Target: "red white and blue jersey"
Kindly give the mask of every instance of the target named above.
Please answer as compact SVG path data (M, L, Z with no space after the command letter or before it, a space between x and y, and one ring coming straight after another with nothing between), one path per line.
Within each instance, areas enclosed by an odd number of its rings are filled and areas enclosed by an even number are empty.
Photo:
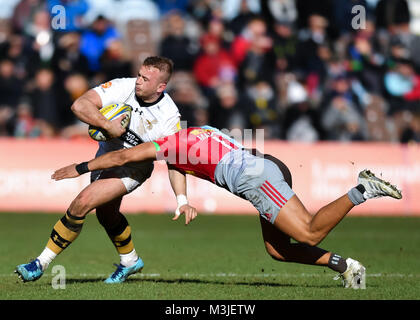
M156 160L164 160L174 167L182 172L196 176L200 178L208 180L215 183L214 173L217 165L224 156L233 150L240 149L242 146L232 139L218 130L214 128L206 126L207 127L194 127L183 129L172 135L154 141L157 151Z

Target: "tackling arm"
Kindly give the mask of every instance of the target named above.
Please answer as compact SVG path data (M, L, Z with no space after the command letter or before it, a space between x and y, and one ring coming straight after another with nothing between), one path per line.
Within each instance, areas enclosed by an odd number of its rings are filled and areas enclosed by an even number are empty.
M181 214L185 214L185 225L187 225L193 220L197 217L197 212L196 208L189 205L186 195L186 175L173 167L168 163L168 173L172 188L176 196L177 200L177 208L175 212L175 215L172 220L177 220Z
M186 195L186 174L182 173L174 168L169 164L168 165L168 174L171 185L174 192L176 196L181 195Z
M88 162L77 165L76 163L57 170L51 177L53 180L59 180L77 177L82 174L91 171L104 169L121 166L127 163L149 160L156 160L156 149L153 142L147 142L128 149L123 149L107 153Z

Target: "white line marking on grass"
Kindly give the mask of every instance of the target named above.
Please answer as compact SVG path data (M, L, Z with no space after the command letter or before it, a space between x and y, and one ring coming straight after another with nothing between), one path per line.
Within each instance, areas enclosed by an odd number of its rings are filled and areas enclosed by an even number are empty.
M183 274L170 274L148 273L138 273L132 276L137 277L145 278L150 277L167 277L198 278L217 277L224 278L250 278L255 277L259 278L276 277L292 277L296 278L303 277L329 277L334 275L334 273L329 273L284 273L275 273L253 274L222 273L196 274L185 273ZM394 273L386 274L379 273L371 274L367 273L366 276L368 277L403 278L407 278L420 277L420 274L408 274ZM109 274L91 273L81 273L79 274L67 274L67 277L81 277L85 278L90 277L107 277ZM7 277L16 276L15 272L8 274L0 274L0 277Z

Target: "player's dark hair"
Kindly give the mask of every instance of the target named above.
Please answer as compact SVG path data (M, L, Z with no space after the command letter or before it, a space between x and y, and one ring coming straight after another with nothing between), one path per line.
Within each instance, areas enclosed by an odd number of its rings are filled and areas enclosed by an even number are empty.
M151 66L156 68L160 71L166 73L167 75L165 82L168 82L172 74L174 64L172 60L168 58L160 56L149 56L144 60L143 65L146 66Z

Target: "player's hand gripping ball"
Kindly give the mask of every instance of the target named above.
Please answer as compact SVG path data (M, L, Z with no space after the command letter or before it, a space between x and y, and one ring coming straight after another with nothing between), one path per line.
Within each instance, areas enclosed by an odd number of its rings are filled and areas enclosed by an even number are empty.
M121 121L121 125L123 128L127 128L130 122L132 110L132 107L126 104L121 103L117 104L113 104L106 106L102 107L99 111L109 120L115 119L124 114L127 116ZM93 126L90 125L88 129L89 136L93 139L97 141L107 141L109 138L107 133L104 129Z

